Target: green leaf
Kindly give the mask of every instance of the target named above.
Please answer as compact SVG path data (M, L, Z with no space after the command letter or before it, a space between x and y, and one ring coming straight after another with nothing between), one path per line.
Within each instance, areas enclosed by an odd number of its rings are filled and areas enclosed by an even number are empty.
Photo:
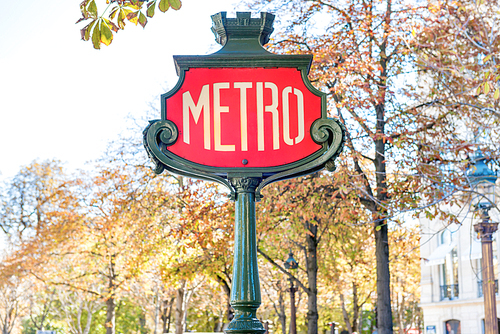
M169 0L160 0L159 6L157 7L161 10L159 11L165 12L169 9L170 5L168 1Z
M141 12L140 11L139 18L139 23L143 28L145 27L147 23L147 19L145 15Z
M485 82L484 85L484 93L485 95L489 93L490 89L490 86L488 82Z
M99 24L97 24L93 30L92 37L92 42L95 49L100 49L101 35Z
M170 5L174 10L178 10L180 9L182 5L180 0L169 0Z
M124 29L125 27L125 23L124 21L126 17L126 12L121 9L120 9L117 20L117 23L120 29Z
M92 28L96 22L96 20L93 20L92 22L87 25L87 26L82 29L82 39L85 39L83 40L88 41L90 37L90 33L92 29ZM85 30L84 36L83 34L83 30Z
M148 5L147 12L146 12L148 17L150 17L150 18L154 16L155 11L155 7L156 1L153 2Z
M382 226L379 225L375 227L376 231L380 231L382 227Z
M94 0L93 0L89 3L88 7L88 11L91 15L90 16L94 18L97 18L98 14L97 11L97 7Z
M113 35L110 29L106 23L102 21L100 26L101 30L101 37L100 41L107 46L111 44L113 37Z
M494 94L493 98L496 100L498 100L500 96L500 88L497 88Z

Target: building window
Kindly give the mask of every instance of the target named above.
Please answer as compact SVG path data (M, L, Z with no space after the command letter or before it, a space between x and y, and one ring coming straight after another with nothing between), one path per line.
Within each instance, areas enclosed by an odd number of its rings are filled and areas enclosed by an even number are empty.
M449 320L445 322L445 333L448 334L461 334L460 321L458 320L452 319L454 320Z
M440 265L440 274L441 278L440 293L440 300L450 300L459 298L459 290L458 267L458 255L457 248L456 246L444 257L444 263ZM440 242L445 245L451 243L452 235L449 230L445 230L441 235Z

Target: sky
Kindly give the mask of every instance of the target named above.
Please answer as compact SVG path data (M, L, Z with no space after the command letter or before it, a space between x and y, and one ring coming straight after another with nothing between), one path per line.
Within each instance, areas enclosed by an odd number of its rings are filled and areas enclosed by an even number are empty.
M0 14L0 180L12 177L24 166L35 160L57 159L62 161L69 170L85 168L86 162L99 158L110 141L117 139L126 128L129 117L143 117L152 102L159 105L159 94L164 93L177 82L172 55L192 55L213 53L221 47L215 43L210 16L221 11L227 11L229 17L235 17L235 10L246 11L244 6L234 4L236 0L183 0L183 7L178 11L157 12L144 28L128 23L125 29L115 34L112 44L99 50L94 50L90 42L81 41L80 30L84 25L75 23L81 16L79 9L80 0L51 0L49 6L47 1L32 0L14 1L0 0L2 7Z

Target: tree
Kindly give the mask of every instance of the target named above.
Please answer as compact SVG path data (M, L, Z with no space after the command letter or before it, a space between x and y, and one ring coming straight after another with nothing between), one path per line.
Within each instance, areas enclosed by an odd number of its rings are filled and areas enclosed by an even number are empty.
M419 306L420 300L420 267L421 263L420 252L420 233L419 228L412 226L404 226L401 224L391 229L389 236L392 242L399 246L391 249L391 256L390 263L392 276L391 279L391 287L395 324L397 329L400 334L406 333L408 328L418 328L420 331L420 324L422 324L422 312Z
M358 200L370 214L376 248L378 329L380 334L393 333L390 285L388 224L399 212L418 209L428 204L422 201L426 196L435 202L446 197L442 190L425 191L429 184L425 168L419 168L418 150L422 135L430 141L440 138L432 130L440 129L447 132L440 137L450 136L458 130L445 127L450 115L449 109L431 117L421 114L423 105L417 105L416 86L410 78L414 77L415 67L414 57L410 52L408 45L412 29L418 33L426 10L425 4L392 0L376 1L326 1L322 0L300 1L273 0L264 2L278 13L289 13L281 23L285 33L277 35L270 49L277 52L310 53L314 56L310 78L317 88L328 93L330 114L338 116L344 123L347 129L346 154L346 172L349 177L346 187L357 193Z
M22 168L17 175L7 182L2 190L3 194L0 210L0 227L5 233L14 237L18 236L28 229L35 230L36 233L47 225L53 215L57 215L60 209L68 208L72 199L70 188L71 184L67 179L60 162L56 160L48 160L42 162L34 161L29 165Z
M419 56L420 65L426 70L426 74L432 77L431 81L433 102L439 105L458 106L463 107L463 112L468 115L480 112L491 115L496 121L500 119L499 99L500 95L500 60L498 56L500 49L499 22L498 5L497 1L445 1L431 4L429 17L425 29L415 36L414 45Z
M166 223L168 209L167 200L169 192L157 183L138 184L132 176L116 166L108 169L102 168L97 174L85 179L78 179L72 182L73 200L61 201L65 206L54 206L47 219L38 220L37 233L24 240L10 259L11 266L32 275L50 287L64 287L74 292L84 292L104 301L106 305L106 333L114 333L117 302L134 278L139 275L150 257L165 238L165 231L162 229ZM78 199L74 200L74 195L78 193Z
M323 274L332 269L325 265L334 254L330 249L335 247L330 244L331 236L339 228L349 221L346 208L351 208L349 200L342 201L342 197L347 198L344 194L336 196L343 191L339 186L342 182L334 178L342 178L340 173L333 175L319 173L296 180L279 182L267 187L262 202L258 207L258 252L268 261L286 276L295 279L299 288L307 295L307 326L309 334L318 333L318 290L321 282L320 273L320 268L326 269ZM287 255L286 249L295 249L294 253L302 264L298 273L294 275L287 271L279 262Z
M71 334L89 334L94 313L102 307L102 304L92 296L84 291L73 290L59 287L56 292L57 294L57 299L60 304L60 309L61 309Z
M83 16L75 23L91 20L81 31L82 40L87 41L91 40L92 44L95 49L100 49L101 44L110 45L113 39L113 34L121 30L125 29L126 20L136 25L139 24L144 28L148 21L147 17L152 18L155 14L156 6L161 12L165 12L170 8L178 11L181 7L181 0L108 0L104 1L94 0L84 0L80 5L80 10ZM98 5L106 8L100 12L98 9Z
M449 137L440 145L435 142L423 142L421 155L437 164L445 165L452 163L465 169L464 162L474 147L480 146L486 157L499 161L498 156L500 138L497 130L500 120L500 61L499 57L500 47L498 1L475 1L463 0L435 2L429 5L430 12L426 22L426 27L419 33L415 33L412 45L418 57L418 63L422 70L421 81L428 96L425 102L434 114L449 110L453 113L453 120L449 122L450 125L463 130L455 136ZM441 152L454 151L459 147L466 150L462 155L457 158ZM466 190L469 182L462 177L460 181Z
M22 317L27 307L26 303L27 291L28 293L27 285L21 278L15 275L9 274L2 270L0 277L0 328L1 334L11 334L16 327L16 322L19 322L20 317Z

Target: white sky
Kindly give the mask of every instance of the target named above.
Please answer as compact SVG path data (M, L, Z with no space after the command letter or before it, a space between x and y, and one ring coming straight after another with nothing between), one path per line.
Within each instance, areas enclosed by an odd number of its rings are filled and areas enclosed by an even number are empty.
M81 16L79 9L80 0L52 0L49 5L44 1L29 0L17 1L0 0L2 7L0 14L0 179L14 176L22 165L26 165L35 159L61 159L70 170L83 167L85 162L99 157L110 140L116 139L125 126L126 115L144 116L150 102L169 87L173 87L177 80L172 55L210 54L219 48L210 29L211 23L210 15L226 10L231 18L236 9L244 11L246 7L237 8L233 0L183 0L182 10L162 13L157 10L155 17L150 20L145 28L128 23L126 29L117 33L111 45L95 51L90 42L85 42L80 39L81 24L74 24Z

